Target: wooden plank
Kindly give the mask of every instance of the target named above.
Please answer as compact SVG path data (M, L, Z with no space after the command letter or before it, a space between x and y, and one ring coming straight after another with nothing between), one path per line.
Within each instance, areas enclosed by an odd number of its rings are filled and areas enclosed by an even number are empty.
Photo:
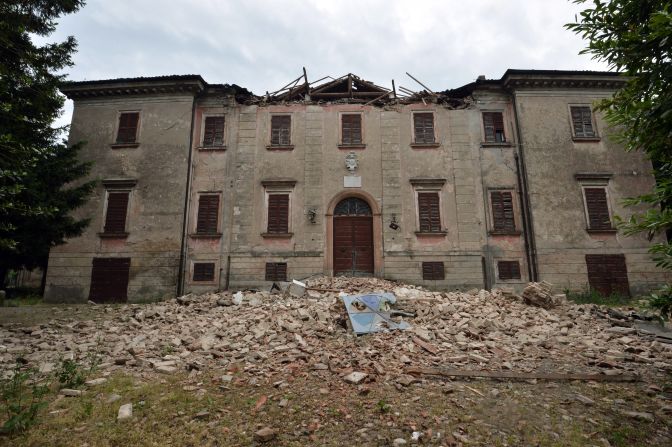
M417 367L410 367L406 369L406 373L414 375L423 375L434 376L438 378L467 377L496 378L507 379L528 380L533 379L546 380L569 381L573 380L588 381L613 382L633 382L641 380L638 376L632 375L615 375L593 374L555 373L533 372L529 373L510 371L461 370Z
M413 337L412 340L413 342L422 348L434 355L438 354L439 351L437 347L431 344L424 341L417 337Z

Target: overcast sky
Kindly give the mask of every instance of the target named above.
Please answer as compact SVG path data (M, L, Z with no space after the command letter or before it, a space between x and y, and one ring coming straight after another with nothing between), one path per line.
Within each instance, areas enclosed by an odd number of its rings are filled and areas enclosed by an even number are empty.
M414 90L421 88L404 74L410 72L433 90L455 88L472 81L480 74L499 79L507 68L605 70L607 66L578 54L585 42L562 26L573 20L580 7L567 0L355 0L91 0L76 14L61 18L57 30L48 40L58 40L73 34L80 44L68 76L73 81L175 74L200 74L209 83L236 83L258 94L278 89L301 74L305 65L310 81L329 75L337 77L350 72L391 89L391 81ZM72 107L69 103L61 120L64 125L69 122Z

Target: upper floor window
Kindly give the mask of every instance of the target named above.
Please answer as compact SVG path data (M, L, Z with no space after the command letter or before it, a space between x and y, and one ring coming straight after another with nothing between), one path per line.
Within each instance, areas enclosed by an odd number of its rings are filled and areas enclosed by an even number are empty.
M284 180L263 180L262 183L265 191L265 201L267 209L266 218L264 223L265 231L261 236L267 238L292 238L291 214L292 200L292 193L296 182L294 180L286 179Z
M219 147L224 146L224 140L225 118L224 116L206 116L204 121L203 140L202 145L205 147Z
M213 235L218 234L219 200L219 194L207 193L199 194L196 228L196 233L203 235Z
M430 112L418 112L413 114L414 132L414 144L432 144L436 143L434 125L434 113Z
M273 115L271 118L271 140L270 142L271 146L282 146L287 147L291 145L291 115Z
M342 138L342 145L362 145L362 118L361 114L341 114Z
M134 179L111 179L101 181L106 189L103 231L98 234L102 237L127 237L127 232L128 210L130 201L131 193L136 183Z
M119 114L119 121L117 133L116 144L120 144L137 143L137 134L139 119L139 112L123 112Z
M612 230L613 228L611 222L606 187L602 186L583 187L583 189L589 230Z
M570 106L570 110L573 129L574 137L579 138L595 138L597 135L595 131L591 109L589 106Z
M497 191L491 191L490 195L492 218L492 223L493 233L514 233L516 229L514 211L513 191Z
M488 143L506 143L504 128L503 114L500 112L483 112L482 115L483 119L485 142Z

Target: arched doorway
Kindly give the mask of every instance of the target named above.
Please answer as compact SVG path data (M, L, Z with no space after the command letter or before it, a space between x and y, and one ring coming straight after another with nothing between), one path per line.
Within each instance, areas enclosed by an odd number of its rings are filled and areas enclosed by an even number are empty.
M356 197L349 197L342 200L335 206L333 214L333 267L334 275L361 276L373 276L374 269L373 213L368 203L363 199Z

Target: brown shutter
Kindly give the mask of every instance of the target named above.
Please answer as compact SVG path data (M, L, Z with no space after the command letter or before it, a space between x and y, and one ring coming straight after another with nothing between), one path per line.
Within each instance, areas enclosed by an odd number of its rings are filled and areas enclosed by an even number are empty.
M271 145L284 146L289 146L291 143L291 116L287 115L276 115L271 117Z
M589 229L612 229L609 213L606 192L605 188L600 187L596 188L584 188L586 203L588 213Z
M125 113L121 113L119 117L119 125L116 143L132 143L136 142L137 130L138 123L139 119L139 112L127 112Z
M595 133L593 127L590 107L582 106L574 106L570 108L572 121L574 130L574 135L577 137L594 137Z
M419 228L419 231L424 232L440 232L441 230L439 195L436 191L429 193L418 193Z
M423 280L445 280L445 273L444 266L443 262L422 262Z
M493 221L493 228L495 232L515 232L515 221L513 207L513 197L511 191L491 191L491 198Z
M614 293L630 296L629 285L626 262L623 254L615 255L585 255L589 284L592 289L597 291L604 296L608 296Z
M345 145L350 145L361 144L362 142L361 115L359 114L344 114L342 117L342 143Z
M119 301L123 302L127 301L127 291L129 278L130 264L130 258L94 258L92 262L91 283L90 287L89 300L96 302L106 302Z
M288 221L289 207L289 194L270 194L268 197L268 227L267 229L268 233L288 233L288 227L289 219Z
M128 192L108 192L107 207L104 229L104 233L113 234L120 234L125 232L129 194Z
M219 195L204 195L199 195L199 201L196 232L200 234L216 234L218 229L219 201Z
M210 116L205 119L203 143L203 146L221 146L225 143L223 141L224 136L225 118L222 116Z
M483 119L485 134L485 141L491 143L502 143L506 141L505 137L503 119L503 114L500 112L483 112Z
M193 281L214 281L215 277L215 264L210 262L211 263L194 263L193 270Z
M413 113L415 136L415 143L426 144L435 143L434 126L434 117L433 113Z
M265 274L265 281L287 281L287 263L266 263Z
M520 266L519 261L498 261L498 276L500 280L504 280L521 279Z

